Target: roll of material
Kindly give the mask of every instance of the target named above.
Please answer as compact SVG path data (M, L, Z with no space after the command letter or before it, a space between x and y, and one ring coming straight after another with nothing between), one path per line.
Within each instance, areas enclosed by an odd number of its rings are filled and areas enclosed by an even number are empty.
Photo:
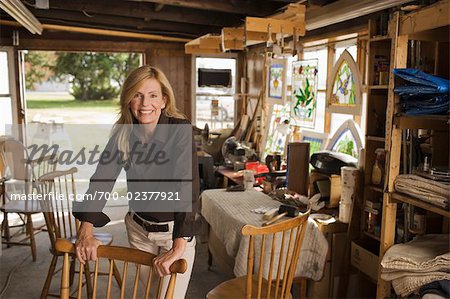
M341 168L341 184L344 188L344 186L354 187L356 184L357 179L359 171L359 169L355 167L347 166Z
M340 197L341 202L351 204L353 201L353 196L355 192L355 188L353 187L343 185L342 187L341 185L341 199Z
M343 203L342 200L339 205L339 221L343 223L349 223L351 218L352 206L352 204L347 203Z

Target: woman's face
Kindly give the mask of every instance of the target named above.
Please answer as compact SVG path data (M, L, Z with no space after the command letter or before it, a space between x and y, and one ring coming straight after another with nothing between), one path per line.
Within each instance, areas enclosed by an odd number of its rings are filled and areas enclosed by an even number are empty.
M162 93L161 85L160 85L159 81L154 78L150 78L145 80L133 97L130 103L130 109L135 118L137 119L140 124L156 124L158 121L161 114L161 110L165 108L165 98Z

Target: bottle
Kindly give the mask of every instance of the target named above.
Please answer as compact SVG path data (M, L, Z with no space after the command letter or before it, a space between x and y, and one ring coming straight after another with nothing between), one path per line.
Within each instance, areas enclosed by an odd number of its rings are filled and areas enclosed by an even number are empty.
M384 154L384 149L380 148L379 148L375 150L376 155L376 159L372 170L371 179L371 183L374 185L380 185L382 184L383 176L383 169L382 162Z

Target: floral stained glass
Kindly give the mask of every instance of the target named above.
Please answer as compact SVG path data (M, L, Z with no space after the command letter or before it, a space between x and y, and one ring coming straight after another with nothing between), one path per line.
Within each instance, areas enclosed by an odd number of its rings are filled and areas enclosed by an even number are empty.
M284 66L281 64L274 64L270 66L269 83L269 97L280 99L282 99L282 95L283 79L282 75L284 71Z
M272 101L273 104L284 104L284 100L286 91L286 59L269 59L267 63L267 67L266 69L267 75L266 94L266 98Z
M318 59L313 59L311 60L302 60L293 63L292 91L291 112L291 124L294 125L304 127L314 128L315 119L317 102L318 69Z
M269 126L267 137L266 146L264 152L263 160L267 155L278 153L283 154L285 150L286 139L288 134L290 113L289 114L290 104L288 103L285 105L281 105L277 104L273 105Z

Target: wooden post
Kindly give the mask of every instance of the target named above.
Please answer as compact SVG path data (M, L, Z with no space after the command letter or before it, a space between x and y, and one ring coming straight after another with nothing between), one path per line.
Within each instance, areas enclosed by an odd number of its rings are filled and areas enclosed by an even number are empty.
M390 192L394 192L394 181L399 172L400 164L401 142L401 130L394 125L394 118L396 110L396 102L397 98L394 93L395 79L392 70L395 68L402 68L406 67L407 61L408 35L399 36L399 27L400 13L396 12L389 26L394 26L390 31L392 35L391 56L391 62L389 82L388 99L386 121L386 141L385 145L386 155L386 173L384 189L385 191L383 198L383 205L380 246L379 263L380 265L385 252L394 244L395 238L395 227L397 204L392 202ZM378 272L377 298L385 298L390 296L390 283L381 279L381 265Z

